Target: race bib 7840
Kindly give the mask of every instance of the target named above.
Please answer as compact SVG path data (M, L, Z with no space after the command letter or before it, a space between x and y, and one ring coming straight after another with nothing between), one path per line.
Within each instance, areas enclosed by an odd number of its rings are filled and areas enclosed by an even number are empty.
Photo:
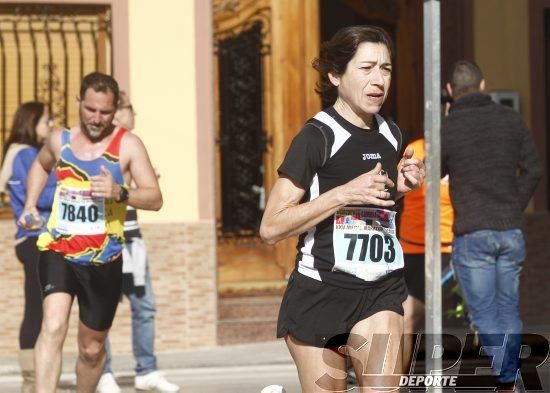
M61 233L76 235L87 235L102 234L106 232L105 215L105 203L103 198L92 198L90 189L81 189L64 186L61 186L59 190L57 207L58 215L56 229Z

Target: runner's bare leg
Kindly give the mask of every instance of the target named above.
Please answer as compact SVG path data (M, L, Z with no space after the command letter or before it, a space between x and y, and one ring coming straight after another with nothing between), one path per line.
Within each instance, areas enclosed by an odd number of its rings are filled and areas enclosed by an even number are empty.
M413 354L414 354L414 348L416 335L423 325L425 314L425 306L422 302L413 296L409 295L403 304L404 312L404 339L403 362L403 370L407 373L409 372Z
M398 392L399 376L402 372L402 351L403 317L392 311L381 311L359 322L352 328L348 346L354 352L350 354L360 388L360 392L379 392L370 386L385 386L393 388ZM389 375L396 374L395 378L391 378L385 383L375 377L365 374L380 374Z
M43 319L40 333L35 346L36 393L55 393L57 384L61 373L62 355L63 344L67 333L69 316L73 299L69 293L53 293L45 297L43 301Z
M334 350L315 347L302 342L289 335L284 338L288 348L293 358L296 365L303 393L334 392L342 392L346 391L346 364L345 357ZM323 377L324 386L329 389L322 389L319 385L319 379ZM330 377L329 379L325 375Z
M104 345L109 330L101 331L94 330L88 327L80 321L79 325L78 336L79 354L76 367L77 381L77 393L95 393L98 382L103 372L106 359L106 355Z

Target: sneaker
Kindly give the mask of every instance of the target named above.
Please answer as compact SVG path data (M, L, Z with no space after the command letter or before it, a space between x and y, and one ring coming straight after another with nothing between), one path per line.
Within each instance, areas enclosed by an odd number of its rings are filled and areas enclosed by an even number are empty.
M101 377L98 384L96 389L96 393L120 393L122 392L114 377L113 373L104 373Z
M286 393L286 391L283 386L279 385L270 385L266 387L262 389L263 390L259 393Z
M167 381L164 374L158 371L154 371L147 374L140 376L135 376L135 388L138 390L155 390L159 392L178 392L180 387Z

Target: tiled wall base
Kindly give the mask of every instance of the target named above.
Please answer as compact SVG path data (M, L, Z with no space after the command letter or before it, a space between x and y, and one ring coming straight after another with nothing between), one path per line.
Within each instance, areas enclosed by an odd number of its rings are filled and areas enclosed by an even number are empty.
M215 247L216 241L213 221L175 224L147 224L142 226L142 232L148 249L157 309L156 326L156 351L179 351L191 348L216 345L217 313L217 292ZM0 356L16 355L18 348L18 337L23 309L23 272L22 267L15 257L12 238L15 228L12 220L0 220L0 278L2 321L0 325ZM131 315L128 299L123 299L119 306L116 318L110 334L113 351L120 353L131 353ZM78 307L75 301L71 314L69 331L64 349L66 353L77 353L76 339L78 320Z

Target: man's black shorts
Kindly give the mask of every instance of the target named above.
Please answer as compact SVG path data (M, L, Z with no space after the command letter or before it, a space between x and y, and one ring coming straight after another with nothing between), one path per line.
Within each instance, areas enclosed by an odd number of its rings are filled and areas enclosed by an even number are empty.
M111 327L121 295L122 277L122 257L103 265L79 265L68 261L59 253L52 251L44 251L40 253L39 275L43 298L53 293L63 292L77 297L79 306L79 320L92 330L104 331Z
M382 311L393 311L401 315L404 314L402 304L407 296L407 289L402 271L398 270L382 280L362 289L350 289L333 286L306 276L296 271L291 274L280 308L277 330L277 337L281 338L289 334L293 337L309 345L322 348L327 347L336 347L346 343L346 336L356 323Z
M404 254L404 271L405 279L410 295L421 301L423 303L425 303L425 254ZM441 267L442 273L450 265L450 253L441 253Z

